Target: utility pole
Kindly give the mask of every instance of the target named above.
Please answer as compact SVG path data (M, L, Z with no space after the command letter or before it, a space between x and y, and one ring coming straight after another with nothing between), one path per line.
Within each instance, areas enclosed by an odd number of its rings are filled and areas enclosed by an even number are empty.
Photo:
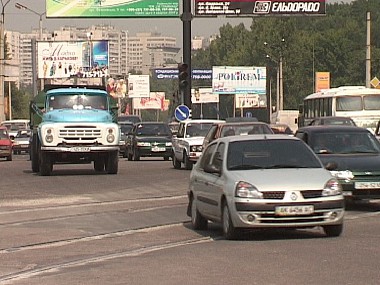
M191 110L191 93L192 83L191 85L192 77L191 54L191 23L192 19L191 8L191 2L193 1L187 0L183 0L183 14L181 15L181 19L183 23L183 63L187 64L187 70L189 71L188 82L187 86L183 88L184 105L188 106Z
M371 82L370 84L371 78L371 56L370 37L371 32L370 29L371 20L370 17L370 12L367 12L367 33L366 56L366 87L369 88L371 87Z
M4 4L1 0L2 7L0 23L0 76L0 122L5 120L5 110L4 81L5 59L5 51L4 53L5 45L4 25L5 21L5 9L6 5L11 1L9 0Z

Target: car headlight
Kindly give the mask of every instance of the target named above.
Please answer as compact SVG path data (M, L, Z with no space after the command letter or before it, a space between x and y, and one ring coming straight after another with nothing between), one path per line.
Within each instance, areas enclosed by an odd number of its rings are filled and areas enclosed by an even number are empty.
M166 142L166 144L164 145L168 146L172 146L172 142Z
M241 181L237 183L235 190L235 196L238 197L243 198L247 198L262 199L263 197L263 193L259 191L256 187L251 184L246 182Z
M137 146L142 147L147 147L151 146L151 143L149 142L137 142Z
M337 179L330 179L325 185L323 190L322 192L322 196L330 196L341 195L342 193L342 188Z
M345 171L330 171L331 174L335 177L339 179L353 179L354 177L353 173L352 172L348 170L343 170Z
M53 142L53 130L50 128L46 130L46 132L45 139L47 143L49 143Z
M199 146L193 145L195 146L191 146L190 149L191 152L202 152L202 147L200 144Z

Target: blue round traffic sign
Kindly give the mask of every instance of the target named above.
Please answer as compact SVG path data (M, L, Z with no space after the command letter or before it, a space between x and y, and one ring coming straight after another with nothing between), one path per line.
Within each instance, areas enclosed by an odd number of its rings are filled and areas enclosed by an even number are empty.
M178 121L182 121L188 119L190 115L190 108L185 105L180 105L176 107L175 112L175 117Z

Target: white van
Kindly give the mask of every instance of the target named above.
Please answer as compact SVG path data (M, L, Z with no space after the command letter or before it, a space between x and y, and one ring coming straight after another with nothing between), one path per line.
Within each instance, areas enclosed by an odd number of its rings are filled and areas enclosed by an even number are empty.
M299 111L297 110L282 110L272 113L271 118L271 124L285 124L289 126L293 133L295 133L298 128L298 119Z

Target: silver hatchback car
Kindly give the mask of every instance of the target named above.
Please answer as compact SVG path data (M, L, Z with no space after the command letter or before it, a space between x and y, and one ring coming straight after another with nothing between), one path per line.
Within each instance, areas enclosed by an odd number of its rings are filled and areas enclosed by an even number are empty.
M191 217L191 221L194 229L207 229L208 220L222 224L224 238L231 239L236 238L241 228L305 228L321 226L327 236L339 236L343 231L344 201L341 187L338 182L322 164L320 160L306 144L297 138L284 135L255 135L227 137L216 140L209 145L191 172L188 196L189 201L187 214Z

